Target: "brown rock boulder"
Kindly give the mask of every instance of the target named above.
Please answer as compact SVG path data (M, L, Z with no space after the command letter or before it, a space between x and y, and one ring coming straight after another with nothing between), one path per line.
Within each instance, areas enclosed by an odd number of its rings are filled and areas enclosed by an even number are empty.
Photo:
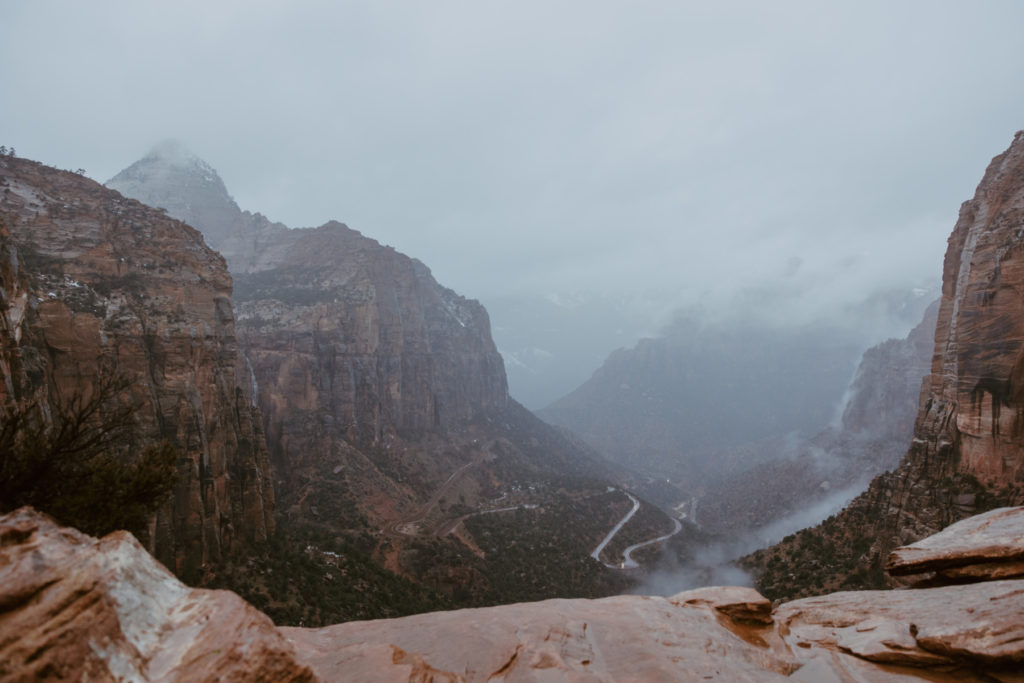
M1004 579L1024 575L1024 536L1021 532L1024 527L1024 507L996 509L961 521L934 535L912 544L898 548L889 555L886 568L891 575L900 576L936 571L938 576L952 581Z
M99 540L57 525L53 520L27 507L0 517L0 679L7 681L51 680L274 681L316 681L312 670L296 661L294 650L266 617L229 591L192 590L178 581L126 532L116 532Z

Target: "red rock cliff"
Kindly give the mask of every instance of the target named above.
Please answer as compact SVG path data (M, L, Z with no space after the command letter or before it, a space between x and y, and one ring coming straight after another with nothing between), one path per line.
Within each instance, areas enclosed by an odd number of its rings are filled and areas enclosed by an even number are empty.
M504 409L508 399L502 361L490 339L488 317L482 306L436 284L425 266L334 221L314 230L289 230L293 243L276 264L251 275L238 275L238 313L240 341L252 365L269 426L300 419L295 413L330 414L336 430L350 441L366 445L378 444L386 435L446 429L489 412Z
M273 527L273 492L260 418L236 380L237 354L231 299L232 282L222 257L207 247L196 230L80 176L56 170L31 161L0 157L0 221L8 232L2 236L3 354L1 394L50 401L54 391L73 392L89 384L103 364L133 380L132 394L140 406L138 444L125 444L131 450L152 439L168 439L179 449L178 482L172 500L161 509L151 527L150 550L180 574L189 575L207 561L215 561L242 541L264 539Z
M945 256L942 300L936 331L932 374L922 394L922 403L916 427L916 438L924 450L945 453L957 460L961 469L987 482L1005 484L1024 480L1024 238L1024 132L1018 132L1009 150L992 160L973 199L963 204Z

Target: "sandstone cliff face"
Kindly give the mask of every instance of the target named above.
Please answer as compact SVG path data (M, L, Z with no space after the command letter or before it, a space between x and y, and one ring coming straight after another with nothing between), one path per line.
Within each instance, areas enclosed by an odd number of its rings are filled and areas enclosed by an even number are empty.
M207 247L196 230L80 176L19 159L0 158L0 220L10 235L3 238L3 361L0 391L7 396L52 401L55 391L67 395L88 387L102 367L132 380L131 399L139 404L137 442L124 445L129 453L156 439L169 439L179 451L178 483L172 500L160 510L151 530L151 549L177 572L192 576L204 562L215 561L244 541L264 539L273 528L273 490L259 416L236 378L238 355L230 297L232 283L222 258Z
M421 263L333 221L315 229L290 229L239 209L214 169L179 145L162 142L151 153L110 180L108 186L166 211L201 230L210 244L224 255L237 280L235 301L241 342L260 388L260 402L278 439L286 417L279 408L299 413L292 424L305 423L310 414L330 414L333 434L363 445L378 445L387 432L415 433L447 428L505 408L508 398L503 362L491 339L488 315L481 305L439 285ZM296 453L306 450L297 443Z
M280 432L312 415L331 415L333 434L362 445L380 445L385 436L450 429L464 422L505 409L508 399L502 361L490 338L488 317L482 306L436 284L425 266L338 223L329 223L316 230L290 230L291 244L277 263L249 275L237 275L237 313L241 343L254 370L273 439L280 438ZM295 453L307 450L297 443Z
M869 493L876 507L885 500L884 525L893 536L884 550L893 544L925 536L967 515L1003 503L1024 501L1024 388L1024 300L1019 296L1024 277L1024 132L1019 131L1009 149L992 160L972 200L964 203L949 242L944 264L942 297L935 334L931 372L922 389L913 440L906 458L893 476L876 482Z
M556 600L336 625L318 629L274 628L266 618L227 591L190 590L175 580L124 531L97 540L58 526L29 508L0 517L0 678L28 681L44 677L185 681L190 680L527 681L908 681L1023 681L1024 645L1024 580L1002 578L1024 555L1024 507L976 518L894 555L889 565L915 571L937 566L970 575L975 582L913 590L844 592L775 606L750 588L710 587L662 597L622 596L593 600Z
M935 356L916 431L916 438L924 443L917 448L941 455L950 447L961 469L989 483L1024 482L1024 307L1020 289L1024 279L1024 132L1019 132L1010 148L992 161L973 199L964 203L949 242L943 269L943 295L935 337Z
M291 229L277 242L291 241L273 264L265 263L252 273L236 275L236 305L239 340L265 420L267 438L284 486L283 500L295 503L311 490L299 481L308 467L342 481L373 526L408 511L469 459L491 457L458 435L471 422L498 418L509 404L502 359L491 341L488 316L482 306L438 285L425 266L334 221L316 229ZM319 474L305 481L319 481Z

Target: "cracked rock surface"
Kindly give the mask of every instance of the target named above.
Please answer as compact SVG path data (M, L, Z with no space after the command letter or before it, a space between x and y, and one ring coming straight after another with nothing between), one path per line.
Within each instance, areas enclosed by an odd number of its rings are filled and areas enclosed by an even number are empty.
M46 678L152 680L535 681L997 681L1024 682L1024 580L999 580L908 590L843 592L785 603L775 608L751 588L710 586L669 597L619 596L597 600L565 599L416 615L399 619L344 623L319 629L275 628L268 618L228 591L192 590L179 582L124 531L96 539L64 527L28 507L0 517L0 681ZM987 546L990 536L970 531L997 517L1009 543L1024 548L1024 508L994 512L935 537L930 545L937 552L944 548L969 554Z

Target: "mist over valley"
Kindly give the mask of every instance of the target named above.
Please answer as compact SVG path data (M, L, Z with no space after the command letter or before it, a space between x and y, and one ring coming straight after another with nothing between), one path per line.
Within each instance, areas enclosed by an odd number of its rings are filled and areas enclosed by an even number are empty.
M951 4L686 3L402 6L220 4L14 3L0 10L0 133L0 679L252 680L708 680L1017 680L1022 648L1024 466L1024 100L1017 3Z

